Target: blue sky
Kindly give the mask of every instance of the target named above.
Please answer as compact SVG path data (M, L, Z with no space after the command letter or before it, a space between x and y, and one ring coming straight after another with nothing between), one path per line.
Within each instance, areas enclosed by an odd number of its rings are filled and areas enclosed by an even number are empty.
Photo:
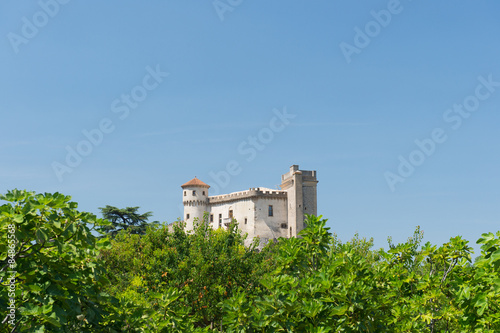
M180 185L196 176L214 187L212 192L225 193L261 186L274 188L292 163L318 172L318 209L342 240L349 240L356 231L363 237L374 237L376 247L386 246L387 235L403 243L420 224L427 241L440 244L459 234L474 243L481 233L500 230L500 134L500 80L499 3L491 1L373 1L355 4L351 1L248 1L244 0L196 1L85 1L69 0L10 1L0 3L0 108L2 116L0 175L1 192L16 188L44 192L61 192L72 196L82 210L99 213L98 206L140 206L143 211L153 211L155 220L172 222L182 215ZM229 164L233 164L232 176L221 179Z

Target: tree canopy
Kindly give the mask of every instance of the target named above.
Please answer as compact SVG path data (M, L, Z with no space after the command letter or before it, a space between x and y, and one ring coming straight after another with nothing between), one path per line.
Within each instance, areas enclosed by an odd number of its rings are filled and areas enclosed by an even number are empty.
M129 227L100 238L95 236L113 224L90 213L79 212L69 196L13 190L0 197L6 204L0 205L0 282L0 332L317 332L459 332L492 333L500 331L500 233L484 233L477 243L481 245L481 254L471 263L472 250L467 241L458 235L440 246L422 242L424 234L418 227L412 237L402 244L389 243L388 250L372 249L374 241L355 237L343 244L326 226L327 219L307 215L306 225L297 238L279 239L257 251L258 239L249 247L244 247L245 239L234 220L227 228L211 229L205 219L196 223L193 231L186 231L182 220L169 226L165 223L146 226L143 234ZM130 212L138 215L136 206Z
M148 218L152 216L152 212L138 213L139 207L128 207L121 209L107 204L105 207L100 207L100 209L104 219L108 220L111 224L103 227L103 230L108 233L113 237L121 230L129 230L131 234L145 234L148 223ZM152 223L157 223L156 221Z
M0 245L0 279L3 285L0 291L0 310L3 332L95 332L103 328L101 324L113 306L113 298L104 292L103 287L107 282L103 265L97 259L100 250L110 246L109 239L97 239L92 233L106 226L107 222L92 214L77 211L77 203L70 201L71 197L59 193L49 194L36 194L32 192L14 190L0 196L6 203L0 207L0 227L2 231ZM15 311L7 310L10 305Z

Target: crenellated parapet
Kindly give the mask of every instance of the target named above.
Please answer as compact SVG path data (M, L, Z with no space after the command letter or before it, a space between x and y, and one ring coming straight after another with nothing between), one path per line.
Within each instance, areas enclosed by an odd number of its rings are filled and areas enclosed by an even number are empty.
M184 206L191 206L189 207L198 206L205 206L209 203L208 202L207 200L187 200L183 201Z
M266 198L287 199L287 192L285 191L264 189L258 188L251 188L247 191L236 192L229 194L215 196L211 196L208 198L210 204L222 203L235 201L250 198L262 197Z
M306 171L302 170L301 173L302 173L302 177L303 181L316 181L317 183L316 172L315 170L311 171Z

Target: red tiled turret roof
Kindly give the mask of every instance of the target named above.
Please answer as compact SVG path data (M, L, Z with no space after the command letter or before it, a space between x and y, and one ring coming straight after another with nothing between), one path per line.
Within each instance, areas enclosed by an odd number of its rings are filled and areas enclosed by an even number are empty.
M181 186L182 188L187 187L204 187L209 188L210 186L195 177L193 179L186 183Z

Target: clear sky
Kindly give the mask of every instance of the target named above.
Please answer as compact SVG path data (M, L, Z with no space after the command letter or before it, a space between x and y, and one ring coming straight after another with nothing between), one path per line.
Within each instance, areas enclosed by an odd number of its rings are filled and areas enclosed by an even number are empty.
M30 1L7 0L0 2L0 107L1 113L0 150L0 192L15 188L70 194L82 210L99 213L98 206L140 206L142 211L153 211L155 220L172 222L182 215L181 185L196 176L212 186L212 193L226 193L260 186L275 188L293 163L318 172L318 213L329 219L328 226L346 241L356 232L365 237L374 237L376 247L386 246L387 235L403 243L420 224L426 240L439 245L459 234L474 243L481 233L500 230L500 38L500 3L493 1L325 1L266 1L228 0L206 1L102 1L52 0Z

